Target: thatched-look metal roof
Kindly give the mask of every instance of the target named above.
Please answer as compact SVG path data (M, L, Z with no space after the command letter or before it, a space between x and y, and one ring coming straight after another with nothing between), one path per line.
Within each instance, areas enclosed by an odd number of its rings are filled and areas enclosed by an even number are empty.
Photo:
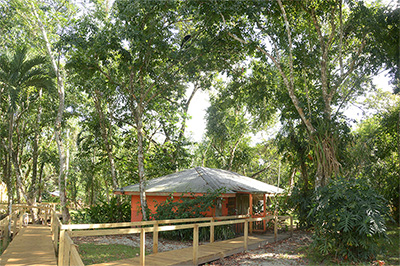
M163 193L172 193L176 192L181 193L189 192L200 193L206 193L210 191L214 191L221 188L225 188L227 193L245 192L254 193L276 194L283 193L284 190L277 187L230 171L200 167L186 170L161 177L150 180L146 183L146 192ZM130 194L132 193L139 192L139 184L135 184L115 190L117 192Z

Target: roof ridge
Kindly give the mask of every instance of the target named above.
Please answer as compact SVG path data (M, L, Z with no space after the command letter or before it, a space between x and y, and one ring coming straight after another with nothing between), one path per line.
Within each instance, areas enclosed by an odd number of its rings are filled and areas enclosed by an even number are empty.
M216 181L210 176L209 175L206 171L204 167L195 167L195 169L199 176L204 180L206 184L210 185L210 186L214 191L218 190L218 185Z

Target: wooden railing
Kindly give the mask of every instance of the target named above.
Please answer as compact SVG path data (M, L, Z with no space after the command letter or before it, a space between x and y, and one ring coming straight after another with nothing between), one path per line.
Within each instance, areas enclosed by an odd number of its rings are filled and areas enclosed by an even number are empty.
M61 225L60 237L59 260L58 262L59 266L68 265L72 265L72 255L75 251L75 246L70 237L72 237L129 234L140 234L140 265L145 265L145 233L153 233L153 253L158 253L158 236L159 232L170 231L185 229L193 229L193 264L198 265L199 227L210 227L210 243L214 242L214 232L215 226L239 224L244 224L244 235L243 246L246 251L248 247L249 224L256 221L270 220L274 220L274 236L276 242L278 231L278 222L285 220L290 219L290 228L291 236L293 233L293 220L291 216L275 216L271 215L257 218L252 218L243 215L241 216L209 217L188 219L157 220L149 221L119 223L99 224L87 224ZM131 228L136 226L138 228Z
M37 214L46 224L49 217L50 219L51 231L55 254L58 254L59 260L61 256L63 262L65 261L69 263L59 264L60 265L71 265L82 266L84 265L82 261L78 251L71 238L65 231L61 231L62 223L61 223L55 210L55 204L45 204L34 206L29 206L25 204L13 204L11 208L15 210L12 215L12 231L14 236L23 226L23 215L27 210L35 208L39 210ZM8 216L0 221L0 230L4 236L3 241L3 251L7 246L10 239L9 236L8 228L10 216ZM62 247L62 251L60 253L60 247Z
M38 216L45 220L46 222L52 208L47 205L29 206L25 204L12 204L12 210L13 210L12 214L7 216L0 221L0 227L2 243L2 250L4 251L8 244L11 240L11 234L14 238L23 226L24 221L23 220L23 215L28 209L37 208L38 210ZM0 204L0 208L7 209L9 205L5 204ZM11 220L11 229L9 226L10 218Z
M14 236L22 227L23 223L22 218L25 211L32 208L39 208L38 215L46 221L50 216L52 237L55 253L58 254L58 266L75 265L79 266L84 265L78 251L77 247L73 242L72 237L85 236L91 236L127 234L140 234L140 264L145 266L145 233L153 233L153 253L158 253L158 236L159 232L171 231L185 229L193 229L193 264L198 265L199 227L210 227L210 243L214 242L214 234L216 226L225 225L244 224L244 235L243 246L246 251L248 248L248 243L249 225L254 222L268 220L274 221L274 237L276 242L278 233L278 222L290 219L290 227L291 236L293 233L293 220L291 216L277 216L269 215L264 217L252 218L246 215L217 217L210 217L181 219L159 220L135 222L99 224L82 224L64 225L61 223L55 210L55 206L42 205L38 206L29 206L21 204L13 205L14 212L0 221L0 229L3 234L3 251L10 239L8 229L10 217L12 220L12 231Z

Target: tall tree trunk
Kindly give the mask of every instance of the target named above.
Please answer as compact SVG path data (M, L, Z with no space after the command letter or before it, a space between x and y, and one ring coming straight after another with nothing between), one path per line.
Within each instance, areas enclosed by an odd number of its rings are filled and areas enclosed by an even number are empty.
M32 168L32 174L31 183L29 191L29 197L33 203L34 204L36 203L37 185L38 162L38 149L40 125L41 115L41 105L40 101L42 96L42 89L40 89L39 92L39 100L38 113L37 111L35 130L33 144L33 148L32 161L33 159Z
M138 164L139 184L140 194L141 210L143 218L141 219L146 220L147 220L147 203L145 189L145 180L146 182L144 163L144 157L143 138L143 134L142 130L143 126L143 106L139 102L134 113L135 115L135 120L137 128L137 135L138 145L137 150L138 154L137 159L138 157Z
M46 30L38 14L34 5L32 4L32 9L43 37L48 55L50 59L53 69L56 74L59 99L59 105L55 125L55 137L58 149L59 155L59 182L60 202L62 209L62 213L63 223L68 223L70 218L69 211L67 206L66 187L65 162L66 163L64 143L63 143L61 135L63 114L65 106L64 83L62 75L59 68L56 60L52 52L50 43L48 39Z
M37 194L38 202L41 203L42 201L42 179L44 166L44 162L42 162L40 168L39 174L38 187L38 196Z
M101 105L100 99L101 97L99 90L95 90L95 93L93 98L95 103L95 107L98 115L99 117L99 121L101 133L105 147L108 157L110 166L112 181L112 187L114 191L118 188L118 184L116 172L115 163L113 152L113 148L112 141L108 133L106 124L107 124Z
M196 83L194 86L194 88L191 94L187 100L184 105L184 115L181 127L179 132L178 141L175 153L173 157L173 162L176 168L176 171L180 170L179 169L179 165L177 165L177 160L179 156L181 148L181 144L182 144L185 132L186 126L187 117L188 111L189 106L197 91L199 90L200 86L199 87Z

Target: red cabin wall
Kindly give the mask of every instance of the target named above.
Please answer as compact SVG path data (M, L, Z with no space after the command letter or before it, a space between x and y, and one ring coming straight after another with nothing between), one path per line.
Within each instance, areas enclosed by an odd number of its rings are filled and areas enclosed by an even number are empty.
M131 198L131 221L133 222L138 221L142 221L142 214L140 210L140 196L138 195L132 195ZM146 195L148 207L152 214L156 212L156 204L161 203L159 202L163 202L170 196L160 196ZM227 216L228 214L228 199L224 197L222 204L222 216ZM215 210L213 209L214 210L207 211L205 214L206 217L210 217L214 216ZM178 201L181 197L179 196L174 196L174 202Z

